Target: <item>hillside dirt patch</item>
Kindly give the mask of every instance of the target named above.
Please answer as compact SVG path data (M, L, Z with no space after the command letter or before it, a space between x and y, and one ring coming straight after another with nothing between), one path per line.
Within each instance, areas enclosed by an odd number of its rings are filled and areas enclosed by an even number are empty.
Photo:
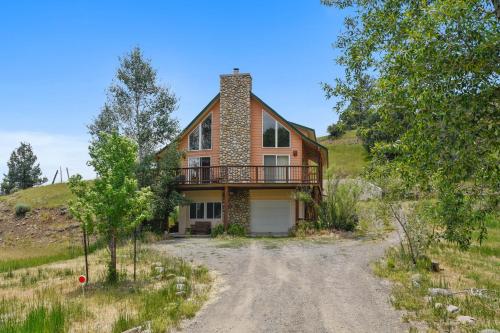
M12 206L4 202L0 202L0 247L19 247L20 244L26 244L33 247L44 246L50 244L66 243L81 242L81 230L78 222L72 219L66 208L37 208L33 209L23 217L17 217Z

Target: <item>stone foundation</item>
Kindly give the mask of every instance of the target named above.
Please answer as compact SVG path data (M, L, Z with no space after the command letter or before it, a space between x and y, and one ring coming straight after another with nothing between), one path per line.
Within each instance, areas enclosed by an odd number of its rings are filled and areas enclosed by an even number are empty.
M250 191L247 189L231 189L229 197L229 206L228 215L229 223L236 223L244 225L248 233L250 229Z

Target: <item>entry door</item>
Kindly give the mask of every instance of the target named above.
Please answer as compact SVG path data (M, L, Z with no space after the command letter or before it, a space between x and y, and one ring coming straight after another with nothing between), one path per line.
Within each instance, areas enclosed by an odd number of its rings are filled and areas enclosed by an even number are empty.
M265 178L266 182L282 182L286 181L286 170L289 164L289 155L264 155L264 170Z

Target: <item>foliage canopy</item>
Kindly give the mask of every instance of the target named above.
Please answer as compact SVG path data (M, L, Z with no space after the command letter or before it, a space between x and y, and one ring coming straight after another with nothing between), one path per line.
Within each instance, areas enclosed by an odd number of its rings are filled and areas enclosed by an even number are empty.
M485 229L482 222L484 214L497 206L500 187L500 148L499 75L500 31L495 9L491 2L484 0L383 1L345 0L323 0L324 4L342 9L352 6L356 8L356 15L345 19L345 30L336 43L342 52L337 62L345 67L345 79L336 81L335 86L325 85L326 94L338 95L352 104L359 95L361 78L368 76L375 80L369 91L369 114L374 114L376 121L368 128L375 133L372 146L375 175L386 177L390 172L407 190L422 194L431 193L437 196L435 208L446 228L444 236L464 247L470 246L473 230L479 229L479 240L485 236Z

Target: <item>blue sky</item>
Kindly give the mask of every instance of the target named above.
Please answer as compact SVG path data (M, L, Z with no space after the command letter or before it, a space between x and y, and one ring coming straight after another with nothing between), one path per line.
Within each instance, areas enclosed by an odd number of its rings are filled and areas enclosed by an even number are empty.
M324 134L328 125L338 118L332 110L334 100L326 101L319 82L332 82L344 72L334 61L337 53L331 46L341 31L344 13L321 5L318 0L298 1L73 1L16 1L2 2L0 13L0 137L0 173L6 173L6 163L12 150L22 141L32 142L44 172L50 179L58 166L69 167L71 173L76 172L92 178L92 171L86 166L88 139L86 125L96 116L105 100L105 94L118 66L118 58L135 46L140 46L147 58L151 59L162 83L170 87L180 99L179 108L175 115L185 126L219 90L219 74L230 73L233 67L239 67L242 72L250 72L253 77L253 92L289 120L315 128L318 134Z

